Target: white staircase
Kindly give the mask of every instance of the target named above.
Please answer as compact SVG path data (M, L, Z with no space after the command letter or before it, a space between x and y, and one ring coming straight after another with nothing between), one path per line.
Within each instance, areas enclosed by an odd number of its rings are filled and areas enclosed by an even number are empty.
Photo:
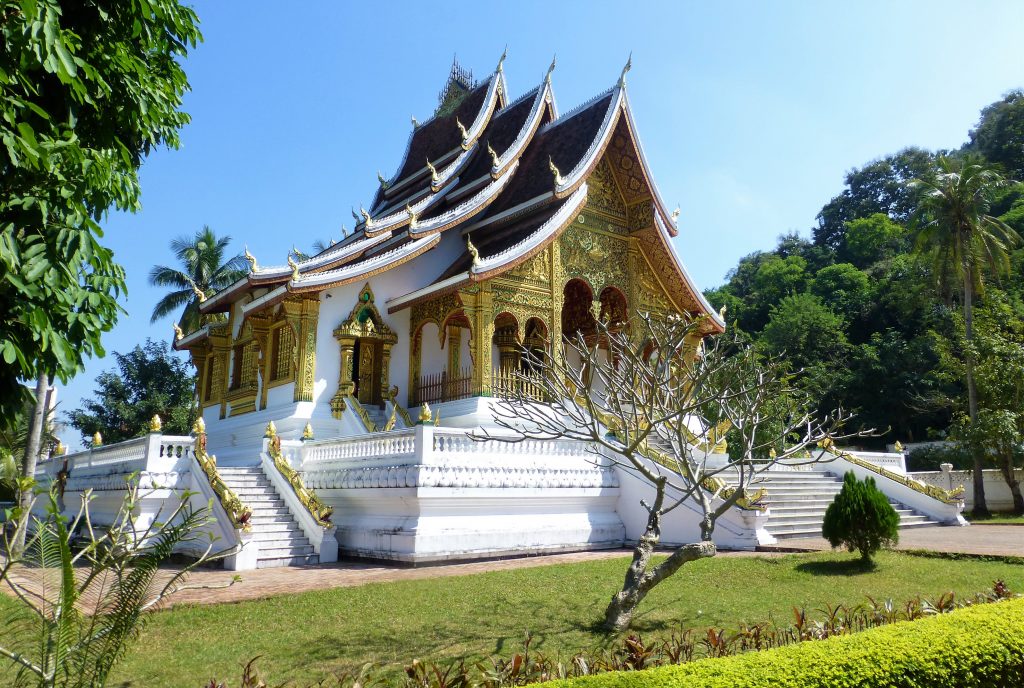
M822 525L825 511L842 488L842 479L819 471L792 471L772 470L763 474L753 488L765 490L765 496L759 501L770 509L766 530L777 539L821 536ZM890 499L900 518L900 528L906 528L939 525L926 517Z
M367 415L373 422L378 431L385 425L388 419L383 409L379 406L375 404L368 404L363 406Z
M319 560L313 546L303 533L282 499L259 466L246 467L218 467L218 471L224 481L237 495L243 504L252 510L251 524L253 539L260 545L256 568L264 568L318 564Z

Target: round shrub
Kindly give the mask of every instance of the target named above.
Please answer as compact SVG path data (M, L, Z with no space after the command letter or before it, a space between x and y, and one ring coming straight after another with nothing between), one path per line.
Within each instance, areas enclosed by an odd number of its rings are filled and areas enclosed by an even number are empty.
M872 555L884 546L891 546L898 541L899 516L883 493L878 490L872 477L859 481L852 471L845 474L842 489L827 509L824 518L822 535L834 547L844 546L851 552L858 551L865 562L869 562Z

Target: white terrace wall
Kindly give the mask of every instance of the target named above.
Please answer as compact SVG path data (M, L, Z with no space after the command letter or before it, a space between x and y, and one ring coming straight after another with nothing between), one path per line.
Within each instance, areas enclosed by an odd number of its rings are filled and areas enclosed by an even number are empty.
M962 486L965 505L965 510L970 511L973 507L973 471L941 470L943 471L923 471L908 473L909 477L946 490L951 490ZM1013 509L1012 495L1003 475L998 469L985 469L983 473L983 477L986 501L988 508L992 511L1009 511ZM1016 478L1024 484L1024 468L1016 470Z

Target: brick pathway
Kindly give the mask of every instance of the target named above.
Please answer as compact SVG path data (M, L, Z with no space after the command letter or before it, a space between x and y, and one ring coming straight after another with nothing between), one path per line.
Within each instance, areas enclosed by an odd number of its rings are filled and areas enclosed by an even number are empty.
M1024 556L1024 526L980 525L972 525L968 527L939 527L913 528L900 531L900 539L896 549L907 550L927 550L941 552L981 555L1010 556ZM822 538L794 538L779 541L778 545L764 546L758 549L766 552L777 551L814 551L831 549L829 543Z

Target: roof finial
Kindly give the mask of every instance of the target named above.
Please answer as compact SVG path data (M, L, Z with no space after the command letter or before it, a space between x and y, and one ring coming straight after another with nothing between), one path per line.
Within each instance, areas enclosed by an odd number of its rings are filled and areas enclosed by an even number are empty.
M382 173L378 169L377 176L378 180L381 188L385 190L389 187L387 180L383 177Z
M439 181L439 177L436 169L427 157L426 165L429 170L431 174L431 181L432 185L436 185Z
M467 149L468 133L464 125L463 125L458 117L456 117L456 125L460 132L462 139L462 145L463 149Z
M626 80L626 74L630 71L631 67L631 51L630 53L627 62L623 68L617 85L621 88L625 86Z
M368 228L371 224L372 219L369 213L360 205L359 212L362 217L363 222L364 222Z
M287 263L292 270L291 279L294 281L299 279L299 268L298 263L295 262L290 253L287 257Z
M553 159L549 155L549 168L552 173L554 177L554 182L556 186L560 186L563 184L563 180L558 169L553 162Z
M207 297L203 291L199 287L193 283L192 288L194 293L198 299L199 303L202 303L206 301Z
M472 255L472 267L478 267L480 260L480 255L478 250L472 242L468 235L466 239L467 251Z
M545 82L549 84L551 80L551 76L556 66L556 62L557 56L553 54L553 57L546 74L545 78Z
M420 125L418 121L415 116L411 116L411 122L414 130L418 129Z
M337 243L332 236L329 240L329 242L328 247L332 247Z
M407 201L405 209L409 216L409 225L410 229L415 229L417 222L417 213L414 212L410 204Z
M677 205L675 209L671 213L671 218L674 223L678 223L678 219L681 213L681 208Z
M499 168L499 157L488 140L487 147L487 153L491 156L492 162L492 168Z
M173 323L173 327L175 335L175 341L179 341L184 338L184 334L180 327L177 323Z
M507 56L507 45L506 45L500 58L496 70L497 73L501 73L503 70L503 63Z
M357 225L360 223L361 219L359 215L357 213L354 207L351 207L351 214Z
M347 238L349 235L347 228L343 223L341 229L343 236L343 238Z
M245 259L249 262L250 266L250 272L257 272L259 269L256 258L248 251L247 244L244 248L244 254Z

